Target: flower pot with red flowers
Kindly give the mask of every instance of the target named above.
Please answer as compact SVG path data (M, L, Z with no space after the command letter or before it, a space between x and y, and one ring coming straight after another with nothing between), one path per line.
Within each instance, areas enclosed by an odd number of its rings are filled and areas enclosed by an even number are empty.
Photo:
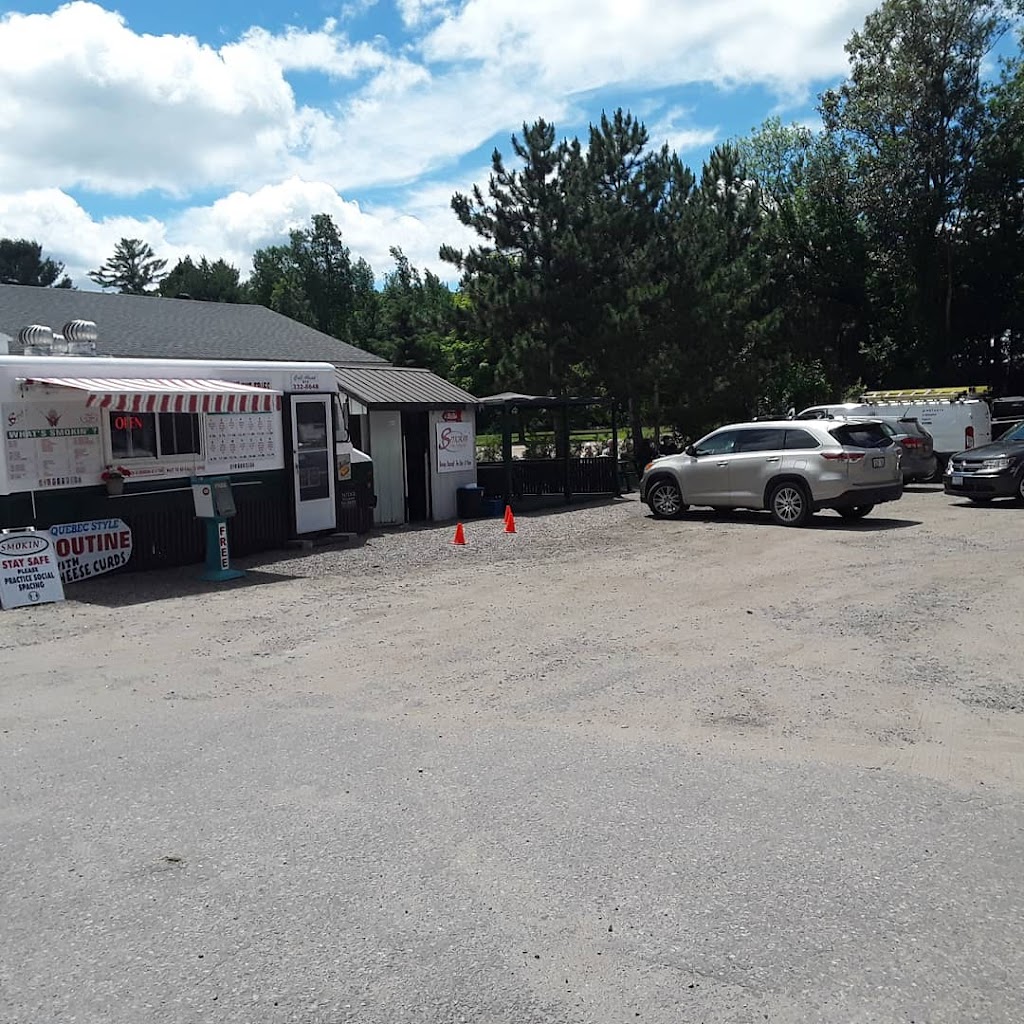
M119 495L123 493L125 479L131 476L131 471L125 467L119 466L107 466L101 474L101 478L106 484L108 495Z

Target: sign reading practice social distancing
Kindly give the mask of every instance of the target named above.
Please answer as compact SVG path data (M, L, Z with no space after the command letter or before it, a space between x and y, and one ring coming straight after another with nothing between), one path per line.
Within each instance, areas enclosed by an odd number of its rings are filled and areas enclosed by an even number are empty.
M64 592L52 539L48 533L27 530L15 532L4 531L0 536L0 608L9 609L64 600Z
M49 529L59 563L60 576L65 584L93 578L126 566L131 557L133 546L131 530L121 519L104 519L55 525Z

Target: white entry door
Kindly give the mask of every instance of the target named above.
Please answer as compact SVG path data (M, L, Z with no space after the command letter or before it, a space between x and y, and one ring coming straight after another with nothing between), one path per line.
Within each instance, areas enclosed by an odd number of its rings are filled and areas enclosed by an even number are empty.
M292 458L294 478L296 533L303 534L336 528L333 445L332 400L330 395L291 396Z
M373 460L374 479L377 501L375 512L375 522L383 525L404 523L406 518L405 472L403 454L402 421L400 411L374 410L369 413L369 424L370 454Z

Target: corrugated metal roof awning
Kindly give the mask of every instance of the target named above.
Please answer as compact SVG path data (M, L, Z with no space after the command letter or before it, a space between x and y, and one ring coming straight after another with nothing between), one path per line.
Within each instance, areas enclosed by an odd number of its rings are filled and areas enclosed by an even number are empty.
M147 412L254 412L279 410L281 403L281 392L219 380L189 379L77 378L29 377L22 382L28 386L63 389L86 394L86 405L118 411Z
M413 406L442 408L452 406L475 405L477 401L474 396L427 370L386 366L340 367L336 372L339 390L368 407L390 407Z

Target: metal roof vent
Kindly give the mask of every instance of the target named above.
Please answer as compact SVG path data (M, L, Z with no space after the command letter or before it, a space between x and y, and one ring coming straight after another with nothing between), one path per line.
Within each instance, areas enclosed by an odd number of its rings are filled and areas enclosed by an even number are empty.
M24 355L49 355L52 350L54 334L51 328L45 325L33 324L22 328L19 332L18 339L23 346Z
M93 321L77 319L66 323L62 329L62 333L66 343L66 351L68 355L83 356L95 356L98 333L97 325Z

